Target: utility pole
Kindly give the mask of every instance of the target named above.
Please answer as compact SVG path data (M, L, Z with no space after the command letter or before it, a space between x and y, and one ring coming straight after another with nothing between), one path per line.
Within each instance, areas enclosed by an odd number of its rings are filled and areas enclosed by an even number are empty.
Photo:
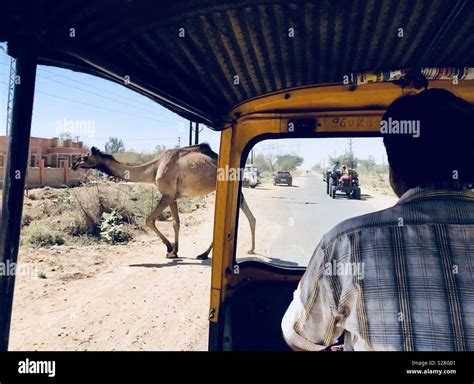
M352 147L352 139L350 139L348 140L349 144L349 152L350 160L351 164L350 165L351 169L354 169L354 157Z
M16 75L15 68L16 60L12 57L11 56L9 75L8 92L7 101L6 132L6 136L8 136L9 135L12 117L14 89L15 83L15 79Z
M178 147L180 147L180 145L181 137L178 137Z
M195 130L194 128L195 136L195 145L199 144L199 133L203 131L204 128L199 128L199 123L195 123Z
M192 124L193 125L192 121L189 121L189 145L192 145L192 138L193 128Z
M195 145L199 144L199 123L195 123Z

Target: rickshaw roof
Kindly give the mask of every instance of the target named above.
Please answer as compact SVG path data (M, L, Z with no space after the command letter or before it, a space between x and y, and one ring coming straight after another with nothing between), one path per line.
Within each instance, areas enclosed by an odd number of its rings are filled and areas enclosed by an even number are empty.
M9 51L15 57L19 48L27 44L36 49L39 64L62 67L110 79L141 93L186 118L219 129L229 111L238 104L256 97L295 87L342 82L343 76L366 71L424 67L474 67L474 5L472 0L455 1L437 0L385 0L303 1L249 0L216 1L176 0L167 2L135 0L67 1L41 0L36 1L12 0L3 5L0 27L0 41L8 41Z

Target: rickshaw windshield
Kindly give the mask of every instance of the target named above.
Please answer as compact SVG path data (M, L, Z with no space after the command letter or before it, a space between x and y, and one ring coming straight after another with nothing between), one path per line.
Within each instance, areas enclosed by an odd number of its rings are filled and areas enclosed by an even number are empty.
M245 215L239 214L236 254L236 261L256 260L287 267L306 267L316 247L325 233L343 220L390 207L395 204L397 199L390 186L388 176L388 167L385 150L381 138L313 138L311 139L292 139L264 140L256 144L250 152L246 162L253 161L261 171L261 181L253 188L248 188L248 184L242 183L241 191L256 220L255 249L253 254L247 253L251 248L251 232Z

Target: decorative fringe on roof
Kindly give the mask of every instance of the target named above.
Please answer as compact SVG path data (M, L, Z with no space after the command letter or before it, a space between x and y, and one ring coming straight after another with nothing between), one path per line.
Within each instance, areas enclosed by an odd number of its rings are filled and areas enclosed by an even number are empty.
M451 67L444 67L434 68L426 67L420 69L420 74L428 80L454 80L456 75L458 81L463 80L474 80L474 68L470 67L457 68ZM377 71L358 73L354 73L350 76L354 84L359 85L371 83L387 82L399 80L406 76L410 71L410 69L399 69L401 70L383 71Z

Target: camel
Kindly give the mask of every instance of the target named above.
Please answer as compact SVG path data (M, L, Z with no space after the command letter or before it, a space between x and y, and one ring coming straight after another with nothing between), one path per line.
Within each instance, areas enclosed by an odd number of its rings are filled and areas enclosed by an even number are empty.
M79 168L90 169L97 169L113 177L127 181L150 183L155 184L162 196L161 200L156 207L146 219L146 225L155 232L167 248L167 258L178 258L178 251L180 222L177 202L177 198L207 195L216 188L217 168L218 155L213 151L207 143L184 147L165 150L155 159L142 165L132 166L121 163L112 156L92 147L91 152L77 159L72 165L73 171ZM156 227L155 222L163 210L170 206L174 232L174 244L170 242ZM252 236L250 254L254 254L255 244L255 232L256 220L241 193L240 207L247 218L249 222ZM212 242L206 251L196 257L197 259L206 260L213 246Z

